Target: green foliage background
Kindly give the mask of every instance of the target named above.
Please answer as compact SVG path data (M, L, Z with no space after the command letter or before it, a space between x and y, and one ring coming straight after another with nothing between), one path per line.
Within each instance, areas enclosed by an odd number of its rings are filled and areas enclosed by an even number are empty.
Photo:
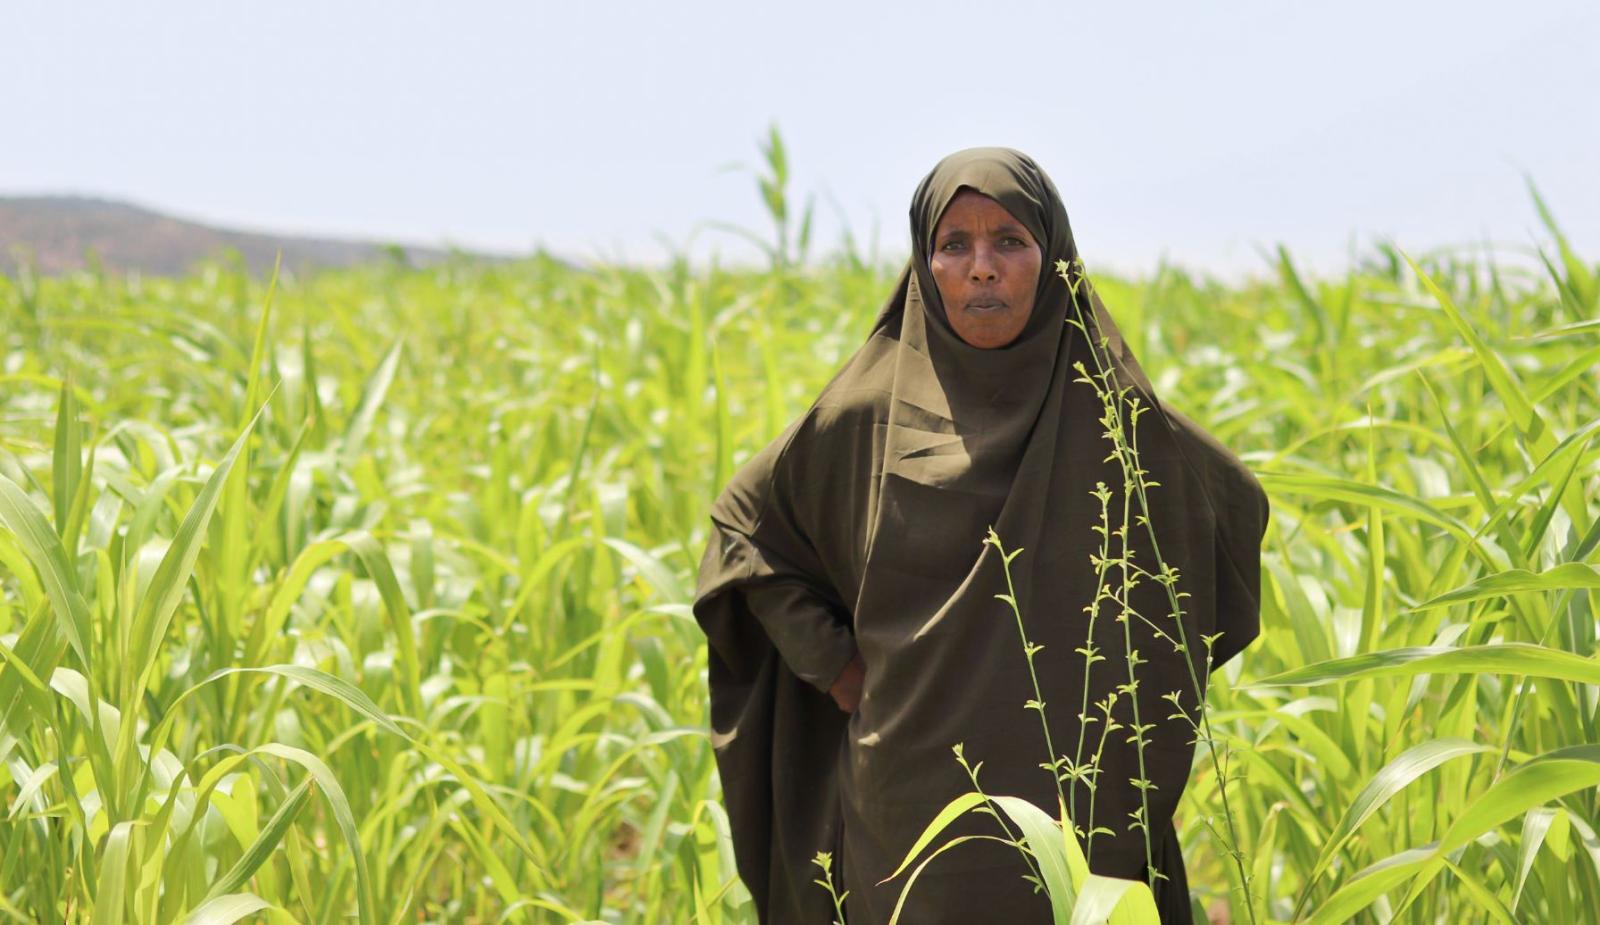
M754 922L734 869L705 724L704 640L687 609L711 498L736 465L795 417L862 339L894 276L852 249L818 260L806 255L809 222L783 199L784 176L769 172L781 232L768 270L576 268L546 257L508 265L385 266L262 283L221 262L181 279L0 278L0 916L22 921L320 921ZM1595 659L1600 431L1600 282L1551 224L1542 264L1444 252L1408 259L1383 247L1343 279L1303 279L1283 252L1272 280L1230 287L1169 269L1139 281L1092 277L1162 395L1243 455L1270 491L1274 515L1263 553L1263 638L1213 680L1211 719L1230 747L1225 772L1244 857L1240 866L1218 850L1219 779L1199 761L1179 819L1197 903L1244 921L1579 921L1600 907L1600 660Z

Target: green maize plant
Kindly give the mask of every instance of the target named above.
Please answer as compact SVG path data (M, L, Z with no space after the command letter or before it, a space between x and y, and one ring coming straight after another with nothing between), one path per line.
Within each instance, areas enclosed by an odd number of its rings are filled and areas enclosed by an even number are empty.
M774 134L761 190L783 232L766 265L575 266L545 255L508 263L391 264L258 280L224 259L175 279L83 273L0 277L0 918L21 922L314 922L755 923L738 875L708 734L704 638L688 609L709 503L737 466L793 420L861 340L898 268L853 246L818 257ZM1229 284L1168 266L1140 279L1094 278L1157 389L1245 459L1271 494L1273 517L1262 556L1262 638L1210 678L1178 827L1196 904L1233 922L1581 921L1600 905L1600 661L1596 657L1600 530L1600 270L1580 256L1535 194L1549 243L1528 253L1374 248L1338 278L1309 278L1280 250L1266 277ZM974 755L972 791L954 811L986 807L1033 874L1085 922L1138 914L1150 884L1092 882L1083 859L1103 825L1087 805L1040 807L982 791ZM1100 620L1114 620L1124 591L1117 536L1123 505L1107 500ZM1056 773L1092 781L1101 722L1078 740L1037 745ZM1116 653L1088 648L1068 656L1126 674ZM1107 720L1125 704L1071 703L1062 707ZM1085 367L1082 387L1119 388ZM946 846L927 843L901 877Z

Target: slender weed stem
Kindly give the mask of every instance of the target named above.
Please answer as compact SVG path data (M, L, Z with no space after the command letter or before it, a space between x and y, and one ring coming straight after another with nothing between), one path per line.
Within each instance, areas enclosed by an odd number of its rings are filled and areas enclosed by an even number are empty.
M1218 791L1228 832L1225 839L1218 837L1226 854L1233 859L1245 897L1244 905L1255 922L1255 907L1251 893L1251 877L1240 844L1234 815L1229 804L1225 760L1219 749L1206 708L1205 689L1189 655L1190 645L1182 619L1181 598L1189 595L1176 589L1180 571L1164 562L1151 517L1147 490L1161 483L1145 479L1147 472L1138 464L1137 421L1148 408L1137 396L1127 397L1133 385L1120 386L1110 362L1107 339L1091 334L1080 319L1068 321L1082 330L1089 341L1096 370L1092 375L1080 363L1075 366L1082 380L1095 388L1106 410L1107 436L1114 444L1114 454L1123 473L1125 511L1123 521L1124 563L1130 563L1132 553L1127 544L1128 503L1136 496L1140 513L1136 519L1143 524L1155 559L1154 580L1164 588L1171 609L1169 615L1178 632L1177 641L1162 633L1184 659L1199 715L1198 721L1182 708L1177 690L1165 696L1178 708L1170 718L1181 718L1192 726L1199 742L1204 740L1218 780ZM1151 785L1144 778L1143 733L1150 726L1141 726L1136 697L1133 707L1135 729L1129 740L1138 746L1141 776L1132 782L1141 789L1141 811L1146 810L1145 792ZM1076 302L1080 286L1090 286L1080 260L1070 265L1059 260L1057 270L1067 282ZM1129 695L1138 689L1132 673L1139 660L1128 635ZM1129 564L1124 564L1124 611L1118 616L1129 634L1126 618L1132 611L1128 604ZM1214 642L1220 633L1203 637L1209 670ZM1148 815L1135 821L1144 828L1149 857ZM1207 824L1214 835L1220 835L1208 819Z

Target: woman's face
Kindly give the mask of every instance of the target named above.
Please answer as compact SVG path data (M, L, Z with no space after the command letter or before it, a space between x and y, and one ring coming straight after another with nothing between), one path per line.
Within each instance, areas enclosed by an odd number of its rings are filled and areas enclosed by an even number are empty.
M1025 226L995 200L968 188L957 193L945 210L935 230L931 269L950 325L966 344L989 350L1008 345L1023 331L1033 309L1043 252Z

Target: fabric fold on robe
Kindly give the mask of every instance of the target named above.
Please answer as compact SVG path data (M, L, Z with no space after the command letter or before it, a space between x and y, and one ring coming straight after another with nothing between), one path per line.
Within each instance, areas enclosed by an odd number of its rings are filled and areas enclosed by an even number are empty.
M1055 816L1057 789L1047 758L1015 614L994 596L1013 590L1036 662L1055 758L1100 759L1094 791L1081 780L1062 785L1079 830L1094 828L1089 865L1097 873L1143 880L1154 869L1163 922L1192 922L1182 854L1173 820L1195 756L1192 725L1210 673L1239 654L1259 633L1260 542L1268 522L1267 497L1245 464L1189 419L1160 400L1086 277L1051 273L1058 260L1075 268L1077 252L1058 192L1032 161L1011 149L971 149L945 159L919 186L911 209L913 254L868 337L802 415L738 469L711 507L711 533L700 566L693 611L707 638L712 737L740 875L765 925L822 925L835 917L812 857L832 850L850 925L884 925L900 897L906 876L882 884L941 806L972 787L951 749L960 742L988 794L1021 796ZM932 229L961 188L991 196L1028 227L1045 256L1033 314L1015 343L993 351L971 348L950 329L928 268ZM906 897L902 922L1050 922L1048 901L1021 878L1028 870L1016 849L984 838L965 843L933 860ZM866 665L861 709L844 715L825 691L854 650ZM1148 491L1128 490L1107 432L1137 448ZM969 812L939 838L1000 835L995 818ZM1108 384L1144 409L1107 420L1093 381ZM983 541L991 527L1012 552L1010 585L998 550ZM1120 543L1125 510L1128 548L1109 551L1127 567L1106 568L1106 542ZM1137 685L1128 684L1129 653L1138 655ZM1100 660L1087 666L1081 650L1091 644ZM1142 729L1143 759L1128 734Z
M803 680L826 693L855 653L855 644L847 620L841 620L825 602L802 584L796 583L755 584L744 592L748 604L757 617L788 668Z

